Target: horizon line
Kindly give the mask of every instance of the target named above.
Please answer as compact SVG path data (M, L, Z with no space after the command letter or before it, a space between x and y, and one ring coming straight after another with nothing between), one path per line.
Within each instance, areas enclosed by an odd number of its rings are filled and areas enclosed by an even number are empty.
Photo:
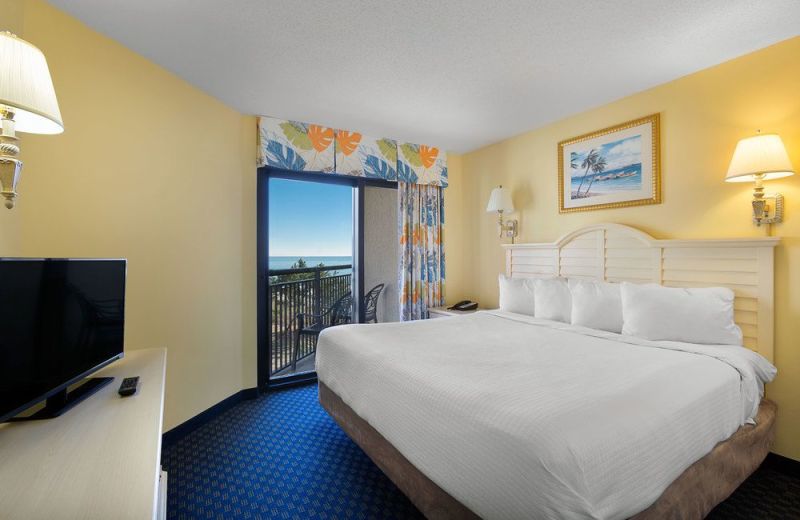
M334 257L352 257L352 254L292 254L280 254L272 255L272 254L268 256L272 258L275 257Z

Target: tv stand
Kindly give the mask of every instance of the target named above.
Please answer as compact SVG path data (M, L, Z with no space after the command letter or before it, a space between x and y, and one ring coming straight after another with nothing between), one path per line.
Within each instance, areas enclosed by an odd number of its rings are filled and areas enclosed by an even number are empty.
M117 383L126 377L141 376L138 392L130 397L120 398L115 384L88 383L97 389L93 396L56 419L6 423L0 423L0 519L65 519L98 520L119 519L154 520L163 518L167 480L161 471L160 462L166 355L165 349L127 350L124 358L109 365L95 374L101 377L114 377Z
M88 379L81 385L68 392L66 388L47 398L45 407L30 416L17 417L8 419L8 422L15 422L35 420L50 419L60 416L99 390L113 381L115 377L94 377Z

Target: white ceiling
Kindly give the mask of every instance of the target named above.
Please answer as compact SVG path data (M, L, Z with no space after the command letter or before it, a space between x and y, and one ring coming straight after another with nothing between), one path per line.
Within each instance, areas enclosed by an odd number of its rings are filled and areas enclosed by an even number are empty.
M520 0L509 1L449 0L339 0L49 0L53 4L244 113L268 115L355 130L378 137L388 137L439 146L452 151L465 152L625 96L800 34L800 2L796 0Z

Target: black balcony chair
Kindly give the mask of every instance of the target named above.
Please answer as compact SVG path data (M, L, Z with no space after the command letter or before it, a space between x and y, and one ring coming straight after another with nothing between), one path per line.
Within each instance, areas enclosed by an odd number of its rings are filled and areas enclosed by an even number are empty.
M348 292L334 303L328 310L321 314L301 313L297 315L298 329L295 339L292 367L295 371L300 349L301 336L314 336L316 346L316 340L321 332L328 327L350 323L352 319L353 303L352 294ZM377 323L377 303L381 293L384 288L384 284L379 284L371 289L364 297L363 304L365 311L365 323Z
M348 292L333 303L330 308L321 314L305 313L299 313L296 317L298 324L298 328L296 336L293 357L292 370L295 371L300 349L301 336L314 336L315 342L322 330L333 326L350 323L352 319L353 300L350 292Z
M384 284L379 284L371 289L364 297L364 306L365 312L364 314L365 318L364 323L378 323L377 314L377 304L381 293L384 288Z

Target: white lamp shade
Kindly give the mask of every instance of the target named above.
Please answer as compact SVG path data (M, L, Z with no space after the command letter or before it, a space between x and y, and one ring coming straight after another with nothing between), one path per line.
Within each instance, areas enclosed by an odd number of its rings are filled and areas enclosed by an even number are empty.
M55 134L63 132L63 125L59 108L52 81L45 57L38 48L8 32L0 32L0 104L15 108L16 131L41 134Z
M750 182L755 180L755 175L764 175L763 180L767 180L790 176L795 173L781 138L775 134L762 134L740 140L737 145L730 163L725 182Z
M491 212L502 211L508 213L514 211L514 208L509 190L506 189L501 186L492 190L489 201L487 205L486 211Z

